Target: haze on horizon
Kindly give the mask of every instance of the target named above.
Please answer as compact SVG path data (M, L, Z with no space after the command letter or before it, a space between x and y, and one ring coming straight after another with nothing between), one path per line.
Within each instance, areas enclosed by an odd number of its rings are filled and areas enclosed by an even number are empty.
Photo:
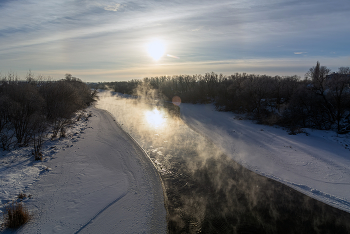
M212 71L229 75L238 72L274 75L298 75L303 77L309 68L315 65L317 61L335 71L340 67L350 65L350 48L349 44L350 32L350 5L348 0L329 1L325 0L284 1L280 0L222 0L214 1L200 0L186 1L182 0L170 1L160 0L140 1L94 1L86 0L38 1L32 0L24 1L0 0L0 75L5 75L9 72L14 72L23 78L30 69L34 74L40 74L58 79L63 78L64 74L69 73L86 81L110 81L135 79L151 76L189 74L202 74Z

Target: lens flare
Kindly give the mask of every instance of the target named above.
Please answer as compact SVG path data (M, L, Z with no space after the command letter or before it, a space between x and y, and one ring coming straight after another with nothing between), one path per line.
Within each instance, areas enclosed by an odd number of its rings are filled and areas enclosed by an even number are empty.
M158 127L162 125L165 121L164 115L159 111L159 110L155 109L151 111L147 111L145 114L146 119L150 126L154 127Z
M175 105L179 106L181 103L181 98L178 96L174 96L172 99L172 103Z
M180 57L173 55L167 54L167 57L175 58L176 59L180 59Z

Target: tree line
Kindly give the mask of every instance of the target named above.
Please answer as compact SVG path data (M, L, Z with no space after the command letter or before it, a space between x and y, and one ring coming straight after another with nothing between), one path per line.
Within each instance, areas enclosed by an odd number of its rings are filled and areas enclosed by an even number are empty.
M171 76L147 77L142 80L135 80L119 82L101 83L93 84L94 88L111 88L116 92L134 94L142 86L148 86L164 95L166 100L171 100L175 96L181 97L182 102L199 103L215 103L216 109L220 111L230 111L245 114L260 123L272 125L276 124L290 128L292 135L301 128L333 129L340 133L350 132L350 67L342 67L336 72L330 74L330 69L317 62L315 67L310 68L303 79L297 76L274 76L237 73L228 76L211 72L204 75L179 75Z
M71 123L71 119L76 112L88 106L94 101L95 93L91 92L90 88L78 78L74 77L70 74L66 74L64 79L56 81L45 79L41 76L35 77L30 71L23 82L14 74L9 74L1 78L0 85L0 147L4 150L9 150L15 147L28 146L32 145L34 149L33 153L36 159L40 159L43 140L48 131L52 132L52 137L61 136L65 136L65 128Z

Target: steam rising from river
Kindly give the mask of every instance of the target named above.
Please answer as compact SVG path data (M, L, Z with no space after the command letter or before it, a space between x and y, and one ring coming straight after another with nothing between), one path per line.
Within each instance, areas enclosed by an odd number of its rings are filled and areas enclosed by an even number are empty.
M163 106L161 102L154 98L155 94L151 92L147 93L146 97L139 98L106 92L101 92L97 107L109 111L124 130L128 132L147 152L165 181L168 192L176 197L171 197L171 202L180 203L183 210L176 209L179 207L174 207L174 212L180 212L178 217L191 214L193 229L198 231L201 230L201 223L206 214L207 200L207 196L220 190L226 193L230 192L229 186L222 177L222 169L218 168L219 164L215 165L216 169L214 174L209 176L210 182L201 177L207 177L207 173L211 158L217 158L222 154L203 137L185 125L176 113ZM198 189L207 194L200 196L194 194L193 191ZM204 184L199 184L191 179L196 177L200 178ZM221 208L220 212L226 213L227 208L227 204ZM214 190L214 191L207 192L204 190ZM145 94L142 90L138 93ZM225 198L230 194L224 194ZM176 187L176 191L171 191ZM178 219L176 222L182 223ZM237 182L230 181L232 184ZM150 93L152 98L149 97ZM169 178L173 179L168 181Z
M244 168L228 158L209 141L185 125L179 117L177 106L162 101L162 96L155 91L146 86L140 86L137 92L138 98L109 92L101 92L96 106L110 112L115 118L119 125L135 139L146 151L161 175L166 188L168 217L168 233L239 233L243 232L256 233L279 233L283 230L287 229L295 233L300 233L310 230L317 230L321 227L326 229L337 221L340 226L350 230L350 225L347 221L350 216L299 193L286 186L256 174ZM314 213L315 208L318 212ZM330 229L334 231L339 229Z

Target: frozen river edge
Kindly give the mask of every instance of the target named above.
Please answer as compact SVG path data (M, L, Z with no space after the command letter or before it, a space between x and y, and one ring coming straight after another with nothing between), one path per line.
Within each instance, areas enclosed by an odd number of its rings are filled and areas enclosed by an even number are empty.
M163 189L160 178L150 159L134 141L131 137L122 130L108 112L100 109L92 107L88 109L92 114L86 128L78 138L57 153L52 159L45 163L48 168L52 168L50 172L45 172L38 181L26 189L26 193L32 196L26 203L33 216L30 222L14 232L19 233L166 233L166 211L164 205ZM4 233L14 233L10 230L5 230Z
M304 129L305 133L294 135L289 135L287 131L279 127L262 125L257 124L250 120L244 120L235 114L230 112L217 112L213 104L204 105L192 104L181 104L181 117L187 125L210 140L232 159L251 171L287 185L309 196L332 206L350 213L350 150L350 134L338 135L332 131Z

